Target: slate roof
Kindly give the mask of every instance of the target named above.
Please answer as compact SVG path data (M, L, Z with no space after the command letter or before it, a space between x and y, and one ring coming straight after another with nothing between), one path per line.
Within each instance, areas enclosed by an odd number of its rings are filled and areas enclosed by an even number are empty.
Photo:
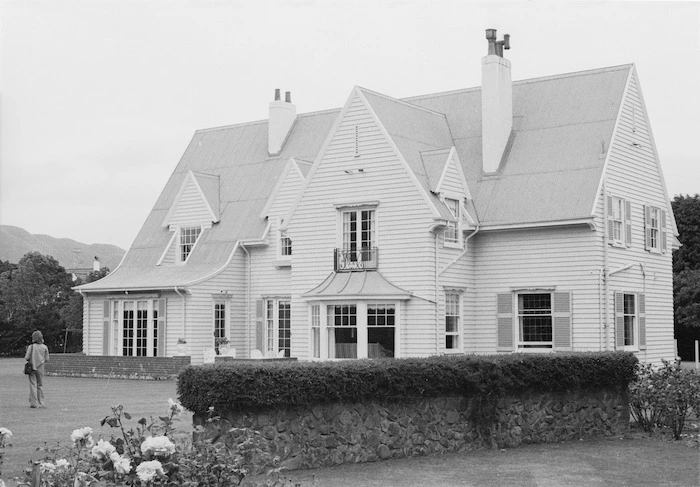
M480 87L408 98L400 100L359 88L442 218L449 218L449 212L433 193L450 147L455 146L473 198L473 204L467 204L471 216L479 221L481 228L590 218L603 169L604 159L599 158L602 140L609 147L628 76L633 65L620 66L523 81L513 83L514 138L506 162L496 177L481 177L481 104ZM79 287L85 291L169 288L185 285L204 278L220 269L229 259L237 241L256 240L263 236L268 223L259 216L290 156L299 161L314 161L340 112L336 109L298 115L279 157L267 158L267 120L197 131L134 242L118 268L104 279ZM189 170L220 178L219 209L221 221L205 231L186 265L156 266L172 236L163 222ZM213 188L206 182L207 199L213 198ZM306 175L310 165L301 163L299 167Z

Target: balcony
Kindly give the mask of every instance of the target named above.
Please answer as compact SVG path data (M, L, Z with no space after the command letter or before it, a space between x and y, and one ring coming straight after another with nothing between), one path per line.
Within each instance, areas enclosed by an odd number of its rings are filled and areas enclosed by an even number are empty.
M338 272L363 271L368 270L376 270L378 267L378 249L376 248L364 248L360 250L356 250L334 249L334 270Z

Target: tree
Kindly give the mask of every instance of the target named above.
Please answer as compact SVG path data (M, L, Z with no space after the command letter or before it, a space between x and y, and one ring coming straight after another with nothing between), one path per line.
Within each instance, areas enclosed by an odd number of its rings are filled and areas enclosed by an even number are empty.
M24 348L34 330L41 330L48 345L54 348L61 339L62 326L59 311L69 300L72 293L72 281L70 276L55 258L35 252L31 252L22 257L16 268L11 268L0 274L0 339L2 339L2 350L10 353Z
M83 300L82 294L72 291L71 295L67 303L60 309L59 313L62 325L64 330L82 330L79 332L70 332L64 335L64 339L68 342L64 344L65 350L76 352L82 349ZM97 271L92 271L83 279L79 279L73 284L76 286L98 280L109 274L109 270L106 266Z
M671 202L679 233L679 240L682 245L673 255L674 319L674 330L678 345L679 355L684 359L689 360L694 358L694 340L700 340L700 195L688 196L679 195Z

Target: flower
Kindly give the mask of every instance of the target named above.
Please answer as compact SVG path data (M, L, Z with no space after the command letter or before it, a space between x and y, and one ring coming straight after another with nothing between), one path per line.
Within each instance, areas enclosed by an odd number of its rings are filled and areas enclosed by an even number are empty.
M150 452L155 456L167 456L175 452L175 445L165 436L152 436L145 439L141 445L141 449L144 454Z
M103 460L109 458L111 454L116 451L115 447L107 441L100 439L96 445L92 449L91 453L93 458Z
M60 459L56 460L56 467L61 468L68 468L70 467L70 463L65 459Z
M147 482L152 480L157 475L164 475L164 471L162 469L162 465L158 460L149 461L143 462L136 468L136 473L139 478L142 482Z
M93 440L91 436L92 432L92 428L88 427L82 427L84 428L74 429L71 435L71 439L76 446L81 446L90 447L94 444Z
M4 439L8 439L12 437L13 436L11 431L9 429L2 427L0 429L0 436L4 437L2 438Z
M122 474L128 474L131 470L130 459L120 456L116 451L110 454L110 459L114 465L114 469L117 473Z
M169 406L169 410L175 415L179 414L183 412L183 408L181 404L179 402L175 401L171 398L169 398L168 401Z
M41 471L44 472L52 473L56 470L56 465L50 462L42 462L40 465Z

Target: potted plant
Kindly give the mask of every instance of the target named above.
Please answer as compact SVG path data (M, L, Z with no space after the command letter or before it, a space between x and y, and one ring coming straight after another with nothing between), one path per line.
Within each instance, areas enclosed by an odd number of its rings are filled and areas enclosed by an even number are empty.
M177 351L178 355L182 356L187 355L187 344L186 340L182 337L179 337L177 341Z
M225 355L228 353L230 346L229 344L230 342L228 338L224 336L225 337L219 337L215 338L215 343L217 354L221 355Z

